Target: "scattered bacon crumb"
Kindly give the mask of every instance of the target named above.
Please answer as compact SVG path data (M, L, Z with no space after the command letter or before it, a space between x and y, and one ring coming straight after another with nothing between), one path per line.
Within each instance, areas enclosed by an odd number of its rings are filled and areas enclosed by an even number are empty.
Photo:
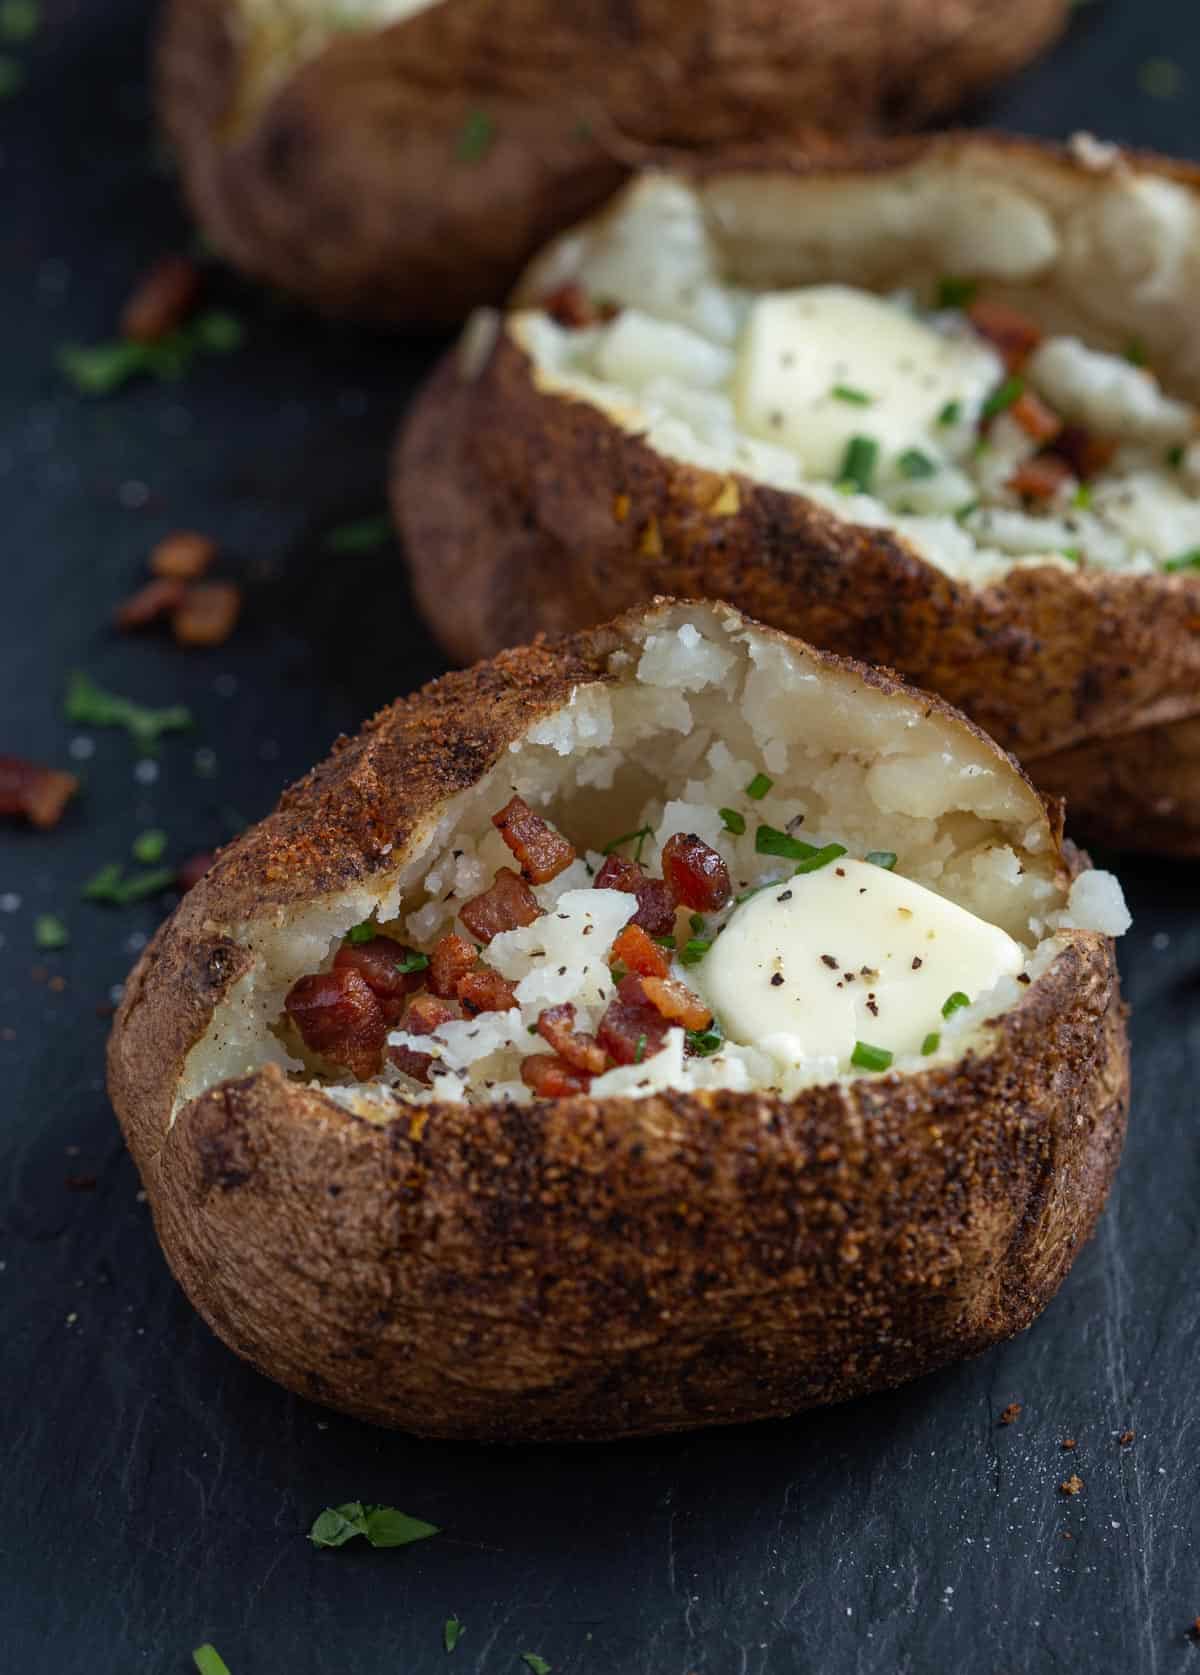
M492 822L519 863L523 879L532 883L543 883L555 878L576 859L576 850L553 826L532 811L521 797L514 795L502 810L492 816Z
M599 1043L617 1064L635 1064L651 1057L665 1044L668 1027L667 1020L647 997L644 979L631 972L622 979L599 1024L597 1034Z
M719 853L696 835L677 833L668 839L662 854L663 876L678 902L694 910L704 912L716 911L727 905L732 896L732 886L727 865Z
M293 986L285 1001L285 1008L309 1049L336 1065L347 1068L358 1080L368 1079L379 1071L387 1027L384 1012L373 990L356 970L342 968L301 977Z
M533 923L542 912L529 886L510 868L502 868L497 871L492 886L464 903L459 912L459 918L474 937L483 944L489 944L496 934Z
M0 756L0 814L25 817L37 829L50 829L58 823L68 802L78 789L79 780L73 775L13 756Z
M1122 1431L1118 1438L1119 1445L1123 1447L1128 1447L1135 1441L1136 1435L1135 1431L1131 1429L1127 1429Z
M456 985L456 994L468 1015L491 1011L506 1011L516 1007L515 985L494 970L484 967L461 976Z
M1041 328L1027 316L1009 305L999 301L980 298L968 305L966 313L975 329L998 350L1010 371L1018 370L1042 340Z
M387 1057L398 1069L428 1086L431 1080L431 1067L434 1061L433 1054L423 1053L404 1045L392 1045L387 1048Z
M355 970L369 986L379 1002L389 1025L397 1022L402 1014L406 997L423 986L424 971L404 973L397 966L410 957L412 952L407 946L392 938L382 934L365 943L346 942L337 952L333 964L335 970Z
M1061 1447L1064 1451L1074 1451L1077 1447L1077 1441L1072 1437L1067 1437L1062 1440Z
M999 1417L999 1423L1004 1426L1009 1426L1015 1422L1023 1410L1023 1404L1019 1402L1012 1402L1003 1409Z
M1041 444L1050 443L1063 429L1063 420L1031 390L1026 390L1012 404L1009 410L1011 417L1032 439Z
M120 632L134 632L150 625L176 610L183 603L187 590L183 580L166 577L154 577L139 588L120 605L114 614L114 624Z
M612 889L636 895L639 906L632 922L652 935L671 935L675 926L676 902L672 891L666 881L649 878L640 863L615 854L608 856L594 879L594 887Z
M410 1002L404 1017L404 1029L411 1034L432 1034L445 1023L459 1019L462 1015L461 1008L453 1001L426 994L418 994Z
M1065 483L1072 479L1073 474L1067 461L1054 454L1044 454L1024 462L1008 480L1007 487L1020 496L1031 499L1046 500L1051 499Z
M616 936L611 949L610 964L621 963L629 970L643 976L666 977L670 968L668 952L652 940L645 930L635 923L630 923Z
M1084 1486L1083 1480L1077 1474L1073 1474L1059 1484L1059 1489L1063 1494L1074 1497L1080 1493Z
M603 1072L607 1061L605 1052L592 1036L574 1032L575 1008L571 1003L563 1003L542 1010L537 1022L538 1031L562 1061L574 1070L594 1075Z
M98 1177L91 1174L68 1174L65 1178L65 1184L68 1190L81 1192L95 1190L98 1185Z
M242 597L240 588L235 583L218 581L197 583L187 588L171 619L172 633L179 644L194 646L216 646L224 643L234 631L241 609Z
M1100 435L1081 426L1068 425L1059 432L1054 442L1053 451L1067 460L1076 476L1084 480L1094 477L1110 464L1118 448L1118 440Z
M163 257L142 277L125 303L120 320L120 331L123 338L142 343L157 342L179 328L195 308L202 288L202 276L196 265L187 258L176 254Z
M152 549L149 559L149 567L154 576L181 581L197 581L206 574L217 556L217 544L211 538L197 532L180 530L167 535Z
M455 986L460 978L472 969L479 957L476 947L455 933L448 933L439 939L432 951L428 976L428 988L434 995L449 999L455 995Z
M612 303L596 303L578 282L567 281L548 293L542 300L541 306L557 323L569 329L578 329L613 319L619 311Z
M643 989L646 996L659 1013L672 1024L677 1024L687 1030L705 1030L712 1022L712 1012L686 985L676 979L648 977L643 980Z
M585 1072L575 1069L554 1054L535 1054L523 1059L520 1069L521 1079L539 1097L552 1098L587 1092L593 1079Z

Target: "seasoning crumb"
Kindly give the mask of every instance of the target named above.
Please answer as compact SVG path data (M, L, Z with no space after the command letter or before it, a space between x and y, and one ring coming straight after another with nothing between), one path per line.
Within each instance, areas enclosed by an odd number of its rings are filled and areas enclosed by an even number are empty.
M1065 1451L1074 1451L1077 1447L1076 1439L1072 1437L1068 1437L1063 1439L1060 1446Z
M1078 1495L1084 1487L1083 1481L1078 1475L1073 1473L1070 1477L1060 1483L1059 1488L1061 1493L1073 1497Z
M822 963L832 970L838 969L838 961L832 955L826 954L819 956Z
M1023 1404L1015 1401L1008 1404L1002 1411L999 1417L999 1423L1004 1426L1009 1426L1015 1422L1023 1410Z
M1017 973L1017 981L1023 985L1029 985L1031 982L1031 978L1029 974L1025 972Z
M1134 1442L1136 1435L1135 1431L1131 1429L1126 1429L1119 1434L1118 1441L1119 1445L1126 1448Z
M920 956L914 956L911 965L911 969L915 971L921 969L923 962Z
M772 975L770 980L771 986L777 987L782 985L784 981L783 973L777 972Z

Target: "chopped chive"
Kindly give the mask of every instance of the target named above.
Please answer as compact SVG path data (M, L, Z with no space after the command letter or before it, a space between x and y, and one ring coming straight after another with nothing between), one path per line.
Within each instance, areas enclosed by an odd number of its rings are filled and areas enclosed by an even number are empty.
M187 729L193 724L190 711L180 704L158 709L151 709L100 688L83 671L75 671L69 678L64 701L64 714L67 720L83 726L124 728L144 755L156 753L162 733Z
M949 995L942 1008L942 1016L947 1019L959 1010L969 1006L970 1002L969 996L961 991L954 991Z
M0 37L11 42L23 42L32 38L40 25L40 6L37 0L0 0Z
M416 952L412 952L402 959L397 960L395 966L397 973L404 975L427 969L431 962L427 955Z
M936 295L937 307L941 309L963 309L976 299L978 292L978 281L955 276L944 276L939 280Z
M454 1651L464 1631L464 1626L460 1620L455 1617L450 1617L445 1621L443 1631L443 1642L446 1653L450 1653Z
M1173 468L1177 469L1183 464L1185 449L1182 444L1176 444L1166 451L1166 463Z
M755 800L760 800L772 789L774 781L765 774L760 772L755 775L745 788L745 794Z
M1070 547L1061 549L1061 555L1070 561L1077 564L1082 563L1083 559L1083 550L1079 547Z
M1163 566L1163 570L1170 573L1193 570L1200 570L1200 548L1195 548L1166 561Z
M897 859L896 852L880 851L867 852L865 858L866 862L880 867L886 870L894 869Z
M893 1061L893 1052L879 1048L862 1041L857 1041L851 1056L851 1064L859 1068L876 1071L886 1070Z
M615 838L605 845L601 852L606 855L612 854L615 850L624 844L636 840L635 859L640 861L643 846L645 841L652 833L652 829L648 824L641 828L627 833Z
M377 934L377 927L371 920L358 923L349 930L346 940L352 944L363 944L374 940Z
M702 914L694 913L689 918L689 925L692 931L698 935L702 934L705 929L705 920Z
M195 1667L200 1675L230 1675L229 1668L211 1643L206 1643L194 1649L192 1656Z
M674 937L666 935L660 936L655 935L651 939L653 942L662 947L674 951L677 945Z
M126 878L119 863L106 863L83 886L82 895L87 900L119 906L127 906L161 893L175 882L175 872L169 867L161 867Z
M693 937L686 942L679 956L681 964L685 966L691 966L700 963L712 947L712 939Z
M927 1056L935 1052L938 1048L940 1044L940 1034L937 1032L931 1032L924 1037L920 1051L923 1056Z
M24 66L20 61L6 53L0 55L0 101L13 97L25 85L26 73Z
M741 835L745 832L746 826L745 818L739 811L729 808L720 808L718 811L722 819L725 830L735 835Z
M70 934L65 924L58 916L48 913L36 915L33 928L34 943L38 949L46 951L58 950L68 945L70 941Z
M1073 494L1071 503L1075 508L1084 509L1090 507L1092 500L1092 491L1090 485L1086 483L1080 483Z
M610 974L615 985L619 985L627 974L627 969L619 960L610 967Z
M962 403L958 400L951 400L946 403L938 414L937 423L940 427L947 428L957 423L961 417L962 411Z
M537 1024L534 1024L527 1026L527 1033L531 1036L535 1037L539 1035L540 1031Z
M1025 379L1018 375L1012 375L1004 380L985 401L981 410L981 416L985 419L990 419L1002 413L1015 404L1025 392Z
M1139 339L1135 337L1127 342L1123 351L1124 358L1135 367L1144 368L1149 360L1145 344Z
M390 518L384 514L354 520L335 527L328 532L324 538L323 545L326 552L336 555L349 555L368 552L377 549L392 538L393 530Z
M472 164L480 162L492 148L496 135L495 122L486 112L476 109L468 113L462 125L455 144L455 157L457 161Z
M973 500L958 508L954 513L956 521L962 524L978 509L979 504L978 500Z
M879 452L878 443L870 437L854 436L848 442L841 466L839 477L840 482L851 484L857 492L865 494L869 492Z
M792 837L787 833L765 824L760 824L756 831L755 842L756 853L779 856L795 860L806 860L817 853L817 846Z
M718 1029L710 1028L704 1031L686 1031L686 1045L694 1055L704 1057L714 1055L723 1046L723 1038Z
M647 1041L647 1037L644 1033L638 1036L635 1051L634 1063L637 1064L643 1063Z
M919 449L911 448L901 453L897 460L898 469L905 478L911 480L923 480L936 475L938 468L935 462Z
M162 830L151 828L139 834L131 846L131 852L136 860L145 865L152 865L162 859L167 847L167 835Z
M871 404L873 398L866 393L853 387L842 384L837 384L832 387L831 395L835 398L846 403L865 406Z
M818 850L794 868L793 877L807 874L820 870L847 853L845 846L837 843L831 843Z

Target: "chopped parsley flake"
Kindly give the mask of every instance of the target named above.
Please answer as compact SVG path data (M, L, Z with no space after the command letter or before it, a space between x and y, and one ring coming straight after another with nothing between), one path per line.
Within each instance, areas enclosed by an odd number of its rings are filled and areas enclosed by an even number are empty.
M746 822L744 816L738 811L731 808L720 808L718 812L722 818L724 829L735 835L743 835L746 829Z
M712 945L712 939L697 937L688 938L679 956L681 963L685 966L691 966L700 963L711 949Z
M112 862L101 867L83 886L82 896L90 901L118 906L127 906L161 893L172 885L176 875L171 867L161 867L126 877L120 863Z
M945 404L938 415L937 423L940 427L947 428L957 423L962 416L962 403L957 400L951 400Z
M359 923L352 927L347 934L346 940L351 944L357 945L373 941L377 934L377 928L373 922L368 920Z
M955 991L949 995L942 1008L942 1014L944 1018L949 1018L956 1012L970 1005L970 1000L968 995L961 991Z
M464 1632L464 1624L455 1617L450 1617L445 1622L443 1632L443 1642L446 1653L454 1652Z
M427 955L417 952L410 952L406 957L397 960L395 969L400 974L405 975L424 970L430 966L430 960Z
M884 1071L892 1064L894 1055L890 1050L879 1048L862 1041L857 1041L851 1056L851 1064L858 1068L875 1071Z
M705 929L705 921L703 915L694 912L689 918L689 925L692 931L698 935L703 933Z
M439 1533L439 1527L407 1515L391 1507L353 1502L323 1511L314 1522L309 1533L309 1539L317 1547L338 1548L357 1536L364 1536L371 1545L378 1548L396 1547L427 1538Z
M1025 392L1025 379L1018 375L1012 375L1003 381L985 401L981 410L981 416L985 419L996 417L1015 404Z
M70 941L70 933L63 921L54 914L44 913L36 916L33 928L34 943L37 948L44 951L52 951L66 947Z
M643 1033L637 1039L634 1060L634 1064L641 1064L644 1060L647 1041L647 1036Z
M648 824L637 830L622 835L613 839L603 847L601 853L608 856L621 846L630 842L636 842L634 856L635 860L640 861L644 844L647 838L652 835L652 828Z
M167 835L162 829L151 828L138 835L132 844L131 853L136 860L145 865L152 865L162 859L167 847Z
M754 800L761 800L772 789L774 781L765 774L760 772L755 775L745 788L745 794Z
M864 406L871 404L873 398L866 393L853 387L842 384L837 384L832 387L831 395L836 399L849 404Z
M865 859L868 863L878 866L886 870L894 869L897 859L896 852L880 851L873 851L866 854Z
M910 448L901 453L897 460L897 466L903 476L909 480L923 480L936 475L938 467L930 457L917 448Z
M533 1675L549 1675L552 1667L547 1661L538 1654L533 1652L525 1652L521 1654L522 1660L527 1666Z
M716 1053L724 1043L720 1032L715 1026L703 1031L686 1031L686 1042L689 1049L695 1056L708 1057Z
M1080 483L1073 494L1071 503L1075 508L1086 509L1092 504L1092 491L1090 485L1084 483Z
M66 344L58 353L59 368L81 393L96 396L110 394L138 376L149 376L164 380L177 380L187 371L198 352L229 353L240 346L245 331L238 318L224 311L205 311L188 324L156 341L147 344L121 338L90 345Z
M194 1649L192 1656L195 1667L200 1675L230 1675L229 1668L211 1643L206 1643Z
M920 1051L923 1056L928 1056L936 1051L940 1044L940 1034L937 1032L931 1032L925 1036Z
M936 294L936 306L941 309L964 309L974 301L978 293L978 284L975 280L954 276L944 276L939 281Z
M839 483L850 486L856 491L863 494L869 493L878 457L878 443L872 438L860 435L852 437L847 445L839 475Z
M1166 451L1166 463L1175 470L1182 466L1185 453L1183 444L1176 444Z
M1171 573L1194 570L1200 570L1200 548L1195 548L1165 561L1163 568L1166 572Z
M495 123L487 113L479 108L468 113L458 134L455 146L455 159L463 163L474 164L483 160L491 149L496 137Z
M146 708L129 699L100 688L81 670L70 675L64 702L65 719L80 725L102 727L124 727L144 755L156 753L162 733L187 729L192 725L191 712L180 704L158 709Z

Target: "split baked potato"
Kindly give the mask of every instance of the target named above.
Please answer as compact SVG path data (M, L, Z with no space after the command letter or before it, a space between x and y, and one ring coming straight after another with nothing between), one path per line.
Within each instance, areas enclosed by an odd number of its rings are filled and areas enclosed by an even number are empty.
M635 164L655 154L916 122L942 112L1032 56L1062 27L1068 0L855 0L833 7L825 0L645 0L618 7L585 0L565 6L530 0L168 0L158 57L159 104L197 220L223 254L245 270L328 310L404 324L459 321L475 303L501 300L527 258L553 233L604 200Z
M1200 853L1200 334L1194 300L1200 280L1200 172L1080 138L1064 150L997 136L961 134L911 140L836 160L647 172L599 215L553 243L525 274L509 316L477 315L413 409L395 459L394 498L423 612L452 656L466 661L544 631L567 632L659 592L722 597L763 620L840 652L890 666L963 708L1053 793L1069 791L1073 827L1130 847Z
M430 1435L487 1438L623 1436L779 1415L897 1383L1021 1330L1051 1298L1099 1213L1121 1149L1128 1092L1127 1041L1111 937L1129 922L1117 883L1061 841L1061 811L1043 801L1010 758L943 701L752 623L725 605L654 602L608 625L450 674L381 713L223 853L149 945L128 982L110 1040L109 1087L174 1273L206 1320L234 1350L293 1390L371 1420Z

